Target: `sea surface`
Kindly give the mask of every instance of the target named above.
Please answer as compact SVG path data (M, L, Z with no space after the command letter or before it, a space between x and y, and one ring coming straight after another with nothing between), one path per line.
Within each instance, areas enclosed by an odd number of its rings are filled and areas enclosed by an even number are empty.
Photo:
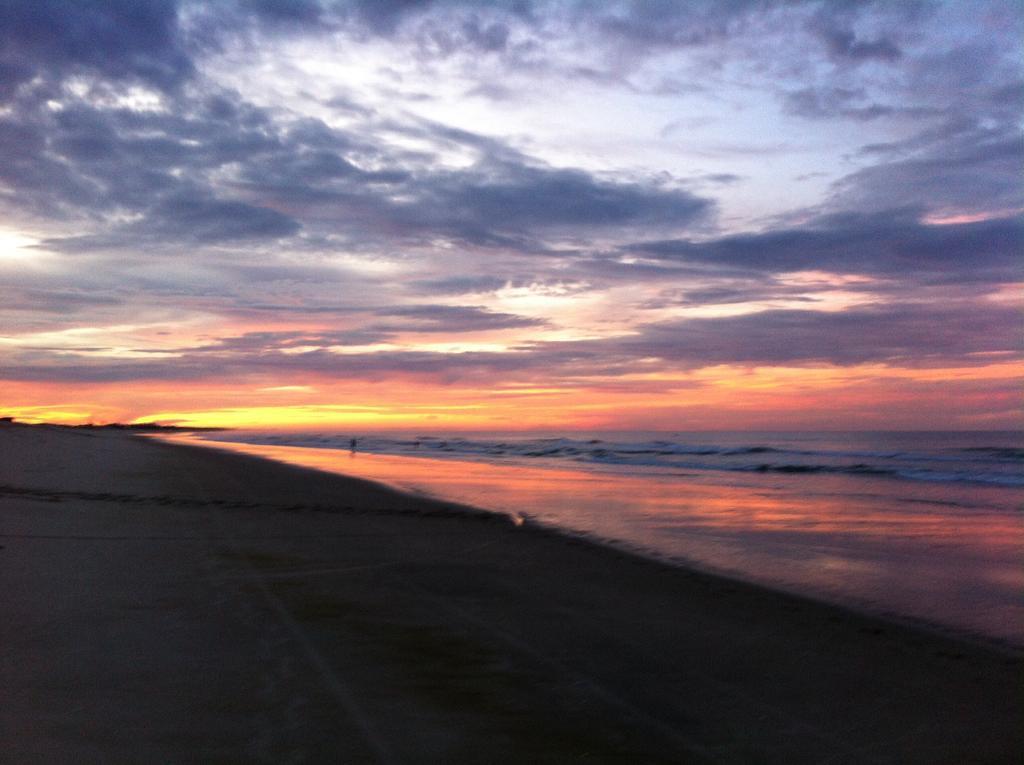
M679 563L901 619L923 622L960 633L1024 645L1024 434L1013 432L868 432L848 433L660 432L412 434L230 431L194 435L214 445L383 482L401 489L502 512L527 522L547 524Z

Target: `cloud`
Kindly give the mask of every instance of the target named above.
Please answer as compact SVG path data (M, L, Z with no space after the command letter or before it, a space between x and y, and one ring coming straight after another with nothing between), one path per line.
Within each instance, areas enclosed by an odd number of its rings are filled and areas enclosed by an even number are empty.
M12 290L5 297L3 311L12 311L51 314L72 315L92 307L122 305L125 299L111 295L93 294L82 290L42 289L21 289L16 291Z
M12 99L19 87L39 77L49 80L78 74L91 75L114 81L137 81L165 91L174 91L195 74L195 67L185 48L178 22L176 3L163 0L108 0L102 3L83 3L76 0L9 0L0 5L0 103Z
M903 55L899 46L889 37L881 37L869 40L859 39L852 30L841 28L826 26L818 30L831 57L838 59L846 59L856 62L860 62L873 59L888 62L896 61Z
M652 357L658 372L721 364L981 363L986 354L1010 354L1015 316L987 298L1017 279L1024 235L1019 114L1024 100L1017 41L1000 25L945 24L957 4L699 2L519 3L228 0L216 3L111 0L105 3L12 0L0 6L0 208L5 228L43 240L31 269L0 260L8 292L0 319L11 335L90 326L88 345L62 351L55 342L4 350L4 375L27 380L245 379L306 374L371 379L402 375L438 381L547 378L615 381ZM202 321L212 335L168 350L143 331L135 343L107 340L143 314L156 326ZM441 353L410 349L365 353L360 347L399 342L434 347L478 331L517 343L510 353ZM719 318L650 320L704 305L753 311L746 302L790 307ZM342 52L335 74L297 79L303 63L328 50ZM877 305L806 311L829 289ZM554 328L596 337L612 326L615 336L579 341L545 342ZM796 271L826 272L822 285L786 281ZM824 192L818 181L781 188L796 173L807 179L842 177ZM972 214L978 222L936 226L922 222ZM826 131L806 120L855 121ZM866 276L845 284L827 274Z
M637 2L612 4L598 14L597 27L607 35L635 47L646 48L680 48L704 45L724 38L741 25L748 14L764 7L758 0L730 0L730 2L714 3ZM580 16L586 16L587 10L580 9Z
M211 176L233 162L252 162L286 148L274 134L264 112L225 96L197 99L177 98L174 111L161 109L149 111L96 105L66 92L53 107L30 100L15 101L9 115L0 119L0 133L15 136L15 143L2 146L5 161L0 164L0 176L11 192L4 198L10 210L22 209L56 219L77 218L94 226L107 215L123 219L128 212L140 215L177 195L196 194L198 189L215 198Z
M43 381L58 378L63 381L106 383L151 380L164 381L265 379L268 375L287 379L294 375L321 375L361 380L377 380L403 376L416 378L423 382L454 382L459 380L488 379L498 371L520 376L532 362L521 353L449 353L414 351L341 354L326 350L286 353L258 351L247 354L229 350L222 352L198 349L170 360L83 360L74 356L47 358L46 363L33 363L31 359L15 360L4 372L4 379L22 381Z
M854 172L834 184L829 204L834 208L865 211L889 209L900 206L912 206L929 211L968 213L1002 212L1024 209L1024 187L1020 182L1020 170L1024 155L1024 140L1017 129L993 130L978 127L939 142L909 157L885 161Z
M377 34L384 35L393 34L405 17L414 13L419 13L433 5L432 0L354 0L351 7L357 20Z
M233 357L257 356L269 358L281 352L290 352L296 349L323 348L334 346L355 346L372 344L386 341L392 335L388 333L366 328L325 332L295 330L289 331L270 331L250 332L240 335L217 338L212 342L204 346L177 348L176 352L186 356L196 353L222 356L226 361Z
M311 27L319 26L325 19L325 7L317 0L240 0L239 6L243 13L255 15L263 22L272 25Z
M328 349L334 346L355 346L385 343L394 340L397 334L457 334L544 326L547 322L539 319L492 311L481 307L420 304L383 308L361 307L337 308L333 312L344 317L350 328L336 331L294 330L249 332L242 335L219 338L204 346L178 348L174 350L187 356L192 353L221 354L253 353L262 357L279 352L290 352L300 348L309 353L312 349Z
M526 343L515 351L447 353L404 350L336 354L330 346L355 346L385 341L396 326L379 334L375 328L323 333L294 331L250 333L201 346L174 349L175 358L155 360L90 359L37 349L24 352L4 369L7 380L125 381L129 380L244 379L254 375L341 375L359 380L409 376L425 381L465 382L478 379L530 380L542 375L550 384L582 377L612 378L636 373L643 359L659 359L663 370L688 370L721 364L783 366L818 364L850 365L880 363L904 367L983 364L1020 358L1017 310L1011 306L955 300L945 304L900 303L869 305L843 311L773 310L731 317L679 319L644 325L631 335L583 341ZM472 331L476 329L529 325L498 313L489 318L483 311L445 311L443 306L412 307L406 316L421 321L447 323L446 331Z
M431 295L460 295L493 292L507 286L510 280L497 276L484 275L478 276L459 276L417 281L412 285L418 292Z
M664 292L656 299L646 303L644 307L655 308L683 305L692 306L721 305L783 300L790 302L816 302L814 298L805 295L807 288L803 286L789 286L758 280L726 280L726 283L718 286L684 290L671 290Z
M386 331L397 332L457 333L545 326L547 322L539 319L492 311L476 306L424 305L407 305L393 308L376 310L376 314L385 317L394 317L404 321L398 324L372 325Z
M870 215L851 214L824 216L806 226L772 230L762 233L729 236L706 241L683 239L646 241L624 246L623 251L671 262L713 265L724 273L749 271L775 274L807 270L822 270L842 274L861 274L899 279L904 282L943 282L986 281L994 284L1014 280L1018 274L1018 254L1024 244L1024 218L1007 218L955 225L935 226L918 223L916 211L911 210Z
M1019 13L992 29L967 41L925 47L907 61L881 104L865 93L816 89L811 95L801 91L789 94L790 106L807 116L846 116L864 120L885 116L901 119L914 129L899 131L901 139L864 144L856 158L873 162L836 181L826 205L831 209L864 212L906 207L951 214L994 213L1024 209L1024 187L1020 182L1020 168L1024 160L1024 140L1019 119L1024 98L1019 52L1019 29L1022 18ZM978 9L982 13L992 15L999 6Z
M895 106L871 100L863 88L853 89L836 86L809 87L783 92L783 107L788 113L809 119L822 119L845 118L866 122L881 118L898 116L911 117L928 117L942 114L942 110L935 108L907 106Z
M415 213L448 223L454 232L492 230L505 234L524 235L537 228L610 227L646 225L686 228L711 213L712 202L682 190L662 189L649 184L601 181L583 171L504 162L489 162L468 171L437 175L422 186L423 197Z
M258 207L235 201L222 201L200 193L196 195L179 194L161 201L148 215L146 225L141 229L147 234L168 237L176 241L193 240L202 243L211 243L229 240L257 238L282 238L296 233L300 226L295 220L274 210Z
M1014 307L969 301L945 305L923 304L892 304L868 306L832 312L809 310L772 310L732 317L676 320L650 325L642 329L638 336L617 342L620 351L639 358L653 357L694 366L731 364L786 365L817 363L844 365L880 362L911 366L951 361L985 363L992 359L988 354L1019 355L1020 345L1017 336L1018 313Z
M499 140L420 120L398 126L373 122L342 131L314 118L284 118L242 101L235 93L225 91L175 98L173 111L108 108L66 94L57 110L18 101L9 116L0 118L0 131L19 151L0 171L12 193L1 198L8 208L51 218L78 219L88 229L68 238L51 237L49 247L67 250L131 247L142 237L149 243L219 243L232 240L292 238L301 231L318 236L343 235L352 243L431 242L443 237L475 246L536 252L545 250L544 236L642 226L678 232L707 219L714 209L711 200L647 179L600 178L579 169L552 167L512 149ZM382 136L397 131L422 139L435 148L412 159L395 150ZM437 157L452 146L477 155L472 165L449 169Z
M474 16L464 22L462 26L462 31L468 41L483 51L500 51L505 49L509 36L509 28L504 24L496 22L489 24L482 23L478 16Z

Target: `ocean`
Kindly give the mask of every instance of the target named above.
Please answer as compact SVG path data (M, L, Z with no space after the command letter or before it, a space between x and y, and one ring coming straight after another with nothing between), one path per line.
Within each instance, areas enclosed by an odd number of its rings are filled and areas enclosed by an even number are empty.
M1018 432L742 432L444 433L380 433L224 431L193 436L215 445L382 482L405 490L506 513L521 521L549 525L675 563L962 634L1024 646L1024 437Z

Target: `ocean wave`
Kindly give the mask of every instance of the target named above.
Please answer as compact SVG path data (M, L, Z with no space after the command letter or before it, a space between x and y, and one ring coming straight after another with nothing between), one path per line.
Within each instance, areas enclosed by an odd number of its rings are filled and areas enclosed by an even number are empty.
M989 455L1001 459L1024 462L1024 448L980 446L978 447L969 447L964 449L965 452L978 453Z
M428 435L407 437L385 436L357 436L333 433L253 433L235 432L210 434L206 438L255 443L349 450L353 444L362 452L411 456L509 461L535 461L642 470L758 472L795 475L830 474L934 482L974 483L1013 487L1024 486L1024 476L1013 463L1024 450L1014 447L971 446L964 448L938 447L923 449L800 448L798 443L766 443L730 444L662 439L624 440L555 437L494 439Z

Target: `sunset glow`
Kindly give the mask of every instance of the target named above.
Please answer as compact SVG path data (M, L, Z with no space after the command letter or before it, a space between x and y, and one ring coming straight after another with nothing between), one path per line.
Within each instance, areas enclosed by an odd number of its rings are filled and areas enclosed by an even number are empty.
M1022 249L1021 12L1014 3L839 4L567 4L370 3L206 4L182 0L134 16L87 3L70 7L67 29L102 30L102 55L30 15L1 16L0 99L0 413L31 422L150 422L225 427L395 429L744 429L1009 429L1021 427L1020 256Z

